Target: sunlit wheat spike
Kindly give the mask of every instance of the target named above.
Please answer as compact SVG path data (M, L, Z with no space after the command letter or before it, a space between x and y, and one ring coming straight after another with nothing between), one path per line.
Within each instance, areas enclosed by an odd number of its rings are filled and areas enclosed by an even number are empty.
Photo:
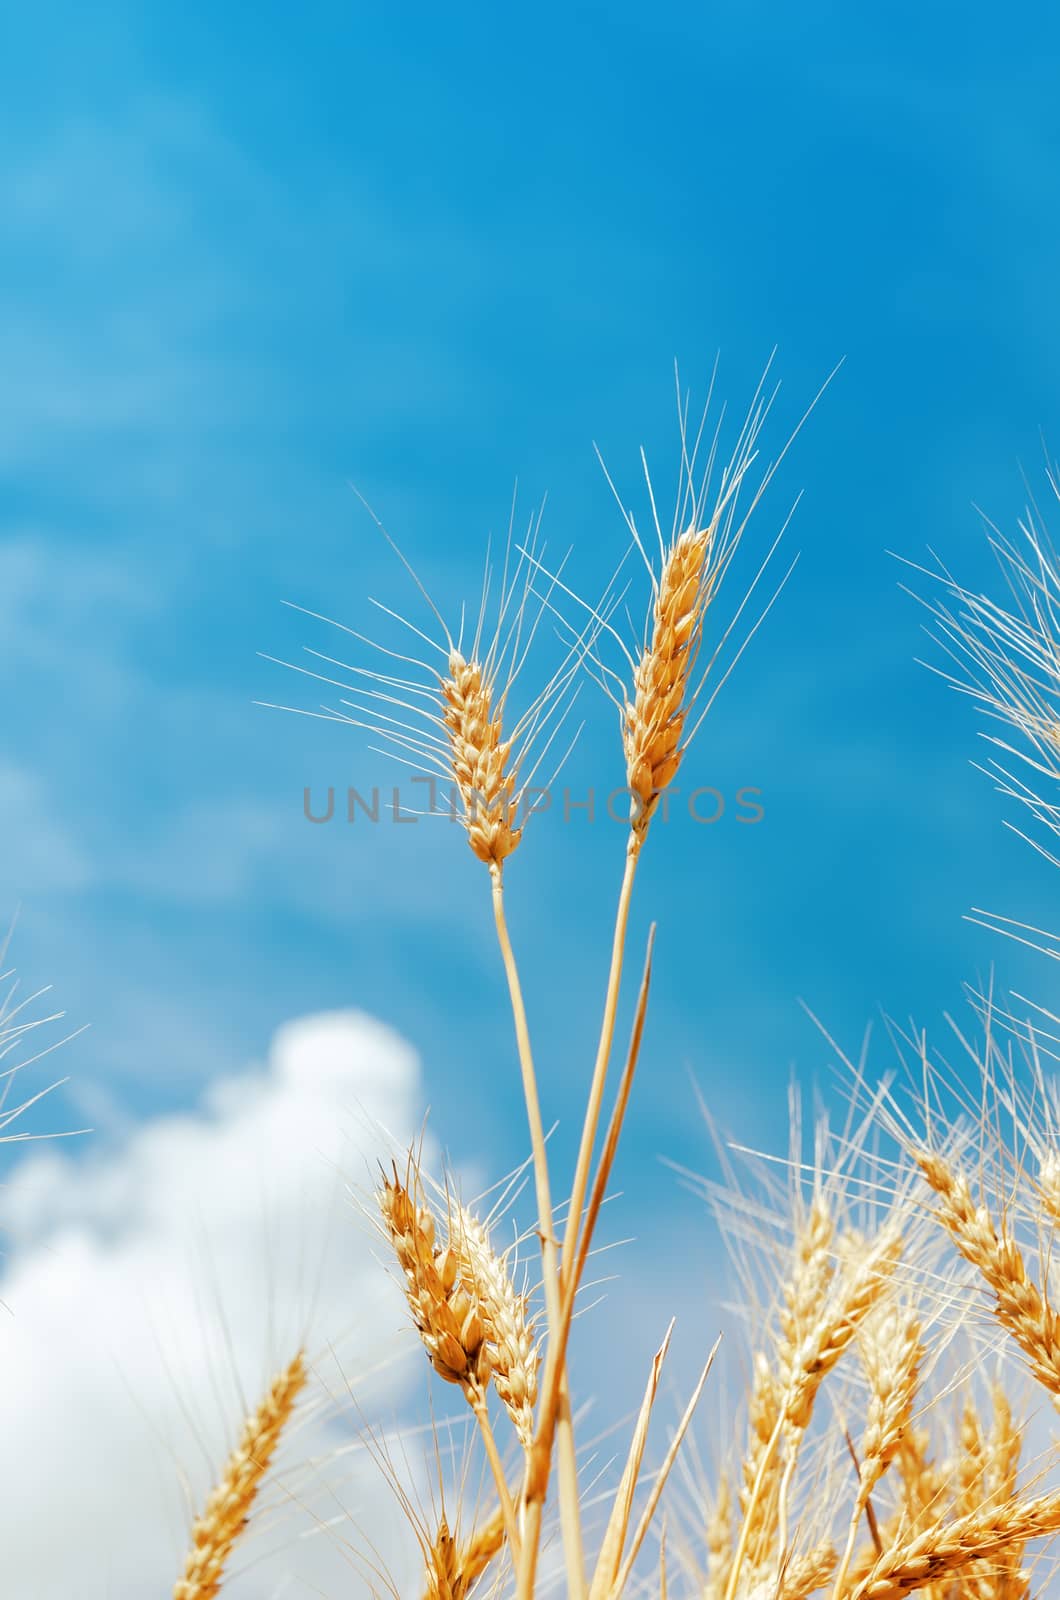
M754 1378L748 1406L749 1439L741 1475L740 1504L745 1523L746 1563L753 1573L772 1562L780 1517L780 1488L783 1466L779 1443L791 1396L799 1378L801 1353L818 1322L835 1269L831 1248L834 1225L826 1200L818 1194L797 1235L791 1276L783 1288L778 1318L780 1326L773 1360L760 1350L755 1357Z
M905 1595L946 1578L957 1576L976 1562L988 1559L1014 1543L1045 1536L1060 1530L1060 1494L1053 1493L979 1510L933 1527L909 1539L899 1541L880 1558L861 1582L842 1591L853 1600L901 1600Z
M533 1440L534 1416L538 1387L538 1353L526 1295L516 1289L506 1260L494 1251L487 1228L465 1208L451 1199L450 1234L460 1259L462 1274L474 1287L485 1336L493 1385L507 1411L521 1445L529 1451Z
M902 1437L897 1454L897 1467L901 1488L901 1515L908 1529L916 1533L938 1519L943 1504L944 1484L943 1474L930 1455L930 1435L926 1428L910 1427Z
M531 578L541 567L540 516L532 518L525 546L512 555L514 514L498 578L488 554L474 628L450 627L411 565L379 523L431 613L425 631L389 606L373 602L384 616L407 631L408 649L389 647L313 611L306 614L339 629L381 655L382 666L353 664L308 648L317 667L279 662L310 679L344 692L336 704L307 713L367 730L382 742L382 748L428 787L422 795L427 815L449 816L462 822L472 853L496 871L519 845L534 796L534 783L572 705L580 666L603 622L592 620L563 644L558 664L541 687L525 699L517 715L510 705L550 602L551 584L542 597L531 589Z
M919 1317L900 1303L885 1303L878 1313L867 1319L861 1341L862 1362L869 1380L869 1404L862 1444L859 1495L863 1503L891 1464L910 1425L924 1351Z
M826 1539L804 1554L796 1556L787 1563L781 1575L777 1590L778 1600L807 1600L810 1595L826 1583L835 1569L837 1562L837 1552Z
M994 1500L1003 1501L1013 1498L1016 1494L1024 1431L1014 1419L1010 1402L1004 1388L998 1381L990 1387L994 1413L992 1426L987 1442L987 1457L985 1478L987 1491Z
M977 1410L972 1397L967 1395L962 1408L956 1455L951 1467L956 1483L956 1510L962 1514L972 1511L982 1503L984 1497L986 1462L985 1446Z
M623 735L628 785L636 801L635 827L645 831L661 793L677 773L683 749L682 742L691 693L690 681L701 644L703 623L712 590L707 575L709 549L715 533L715 524L702 529L691 526L681 534L665 559L655 600L651 641L641 655L634 672L633 695L624 708Z
M427 1551L424 1587L424 1600L465 1600L504 1544L504 1523L499 1509L465 1544L460 1545L451 1532L444 1516L440 1519L436 1534Z
M183 1576L174 1587L173 1600L210 1600L220 1592L224 1568L234 1546L246 1526L253 1502L308 1377L301 1351L274 1379L263 1402L245 1421L240 1441L192 1531L192 1543Z
M642 839L666 789L674 780L686 751L726 678L765 614L752 625L719 678L716 668L780 540L776 536L729 622L713 631L713 645L704 651L707 620L751 516L802 424L801 420L776 459L757 472L755 486L747 491L745 482L758 458L759 439L780 386L767 393L768 364L725 464L718 468L722 416L708 434L713 384L694 437L688 431L688 399L677 387L681 456L671 529L664 535L646 457L640 452L654 533L647 543L607 474L635 547L647 568L652 594L643 637L632 652L599 610L585 608L620 647L628 670L620 673L598 661L598 679L619 710L630 802L630 819L635 838ZM714 684L704 701L708 680Z
M1034 1376L1051 1395L1055 1404L1060 1402L1060 1319L1044 1294L1029 1276L1022 1250L1003 1223L997 1226L987 1206L976 1202L966 1177L952 1167L937 1151L917 1150L914 1158L938 1201L937 1217L965 1259L977 1269L993 1295L995 1316L1026 1356Z
M866 1247L850 1255L829 1296L815 1325L798 1350L786 1397L785 1418L794 1428L803 1429L807 1426L817 1393L822 1383L854 1340L863 1322L879 1299L898 1262L901 1252L901 1234L896 1224L888 1222Z
M443 720L449 740L452 771L461 800L469 845L480 861L499 865L518 846L522 831L517 822L514 770L508 770L512 756L512 741L503 739L501 701L494 702L493 687L485 680L480 662L466 660L456 648L449 653L448 674L442 681Z
M871 1496L894 1459L909 1428L918 1385L920 1365L924 1355L919 1317L892 1299L886 1299L865 1318L859 1341L864 1369L869 1381L869 1398L860 1457L857 1467L857 1490L835 1588L840 1592L853 1557L861 1517L871 1513Z
M408 1185L400 1180L395 1165L392 1177L385 1176L376 1197L383 1223L403 1275L404 1288L412 1318L434 1370L447 1381L480 1395L489 1379L489 1366L485 1332L475 1291L461 1275L459 1251L450 1245L437 1244L435 1219L424 1201L413 1156L409 1159Z

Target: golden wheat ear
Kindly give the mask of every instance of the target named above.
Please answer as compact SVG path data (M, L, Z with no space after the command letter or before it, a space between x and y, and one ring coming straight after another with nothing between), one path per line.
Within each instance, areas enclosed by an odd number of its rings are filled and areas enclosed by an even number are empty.
M450 1195L448 1202L450 1217L449 1231L460 1261L462 1275L473 1287L483 1325L494 1389L504 1405L524 1454L529 1452L533 1444L534 1414L538 1391L539 1354L527 1295L516 1288L506 1257L495 1253L488 1227Z
M174 1586L173 1600L210 1600L219 1593L226 1564L246 1525L255 1499L308 1377L302 1351L274 1378L262 1403L245 1421L241 1437L192 1532L192 1544L185 1565L184 1575Z
M425 1554L424 1600L465 1600L504 1546L505 1538L504 1520L499 1509L462 1545L451 1532L444 1515L440 1519L436 1533Z
M410 1153L406 1181L401 1180L395 1166L392 1176L385 1176L376 1196L381 1218L403 1276L403 1284L412 1319L434 1370L446 1381L459 1386L466 1392L482 1392L489 1380L489 1363L483 1324L474 1293L460 1274L460 1253L436 1238L436 1220L426 1203L415 1155Z
M599 629L594 621L567 642L551 676L515 716L509 703L550 603L551 588L539 596L531 587L533 573L541 568L540 512L531 517L525 544L513 551L515 502L499 576L488 552L476 623L466 640L464 617L451 627L409 561L369 507L369 512L406 570L430 614L424 629L377 600L372 602L385 617L405 630L399 649L374 641L356 630L302 607L293 608L358 640L384 661L382 667L354 664L306 646L306 654L319 665L312 668L262 654L264 658L343 693L338 703L315 710L285 706L274 707L366 729L381 741L381 750L415 773L414 782L427 784L425 813L461 822L474 855L496 871L520 843L526 820L534 809L535 779L572 706L582 661Z
M680 471L671 529L663 533L646 456L640 451L658 554L650 554L632 512L625 507L606 466L604 472L650 580L652 597L642 639L630 650L601 608L585 607L599 631L618 645L626 667L619 673L591 653L597 679L619 712L634 842L642 840L666 790L674 781L685 753L726 678L775 599L775 593L720 672L719 663L777 547L791 513L767 551L727 627L716 629L714 645L702 656L707 620L751 517L820 393L796 426L776 459L757 472L754 488L745 487L758 456L759 439L780 388L766 389L770 363L761 377L727 462L716 472L723 414L708 436L714 377L695 437L688 430L689 398L678 389Z

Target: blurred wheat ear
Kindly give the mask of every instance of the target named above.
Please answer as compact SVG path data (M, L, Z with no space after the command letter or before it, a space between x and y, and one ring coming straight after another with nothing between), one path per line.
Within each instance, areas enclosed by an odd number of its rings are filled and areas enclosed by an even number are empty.
M308 1377L303 1355L300 1351L274 1378L264 1399L243 1424L240 1440L192 1530L192 1541L183 1576L174 1587L173 1600L211 1600L219 1593L227 1562L248 1521L252 1506Z

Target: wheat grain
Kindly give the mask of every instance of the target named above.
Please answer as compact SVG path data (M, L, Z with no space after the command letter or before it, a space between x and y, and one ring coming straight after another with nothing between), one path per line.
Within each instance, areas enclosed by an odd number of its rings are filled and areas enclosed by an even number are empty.
M218 1594L226 1562L247 1522L253 1502L308 1376L301 1351L273 1380L265 1399L244 1423L241 1437L192 1532L192 1546L185 1565L184 1575L174 1587L174 1600L210 1600Z

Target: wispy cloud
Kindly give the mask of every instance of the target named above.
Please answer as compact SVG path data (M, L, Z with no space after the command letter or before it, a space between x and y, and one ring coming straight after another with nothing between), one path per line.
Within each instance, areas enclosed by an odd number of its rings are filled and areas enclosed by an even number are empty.
M85 1591L122 1600L165 1591L177 1574L192 1507L201 1501L254 1395L304 1340L316 1364L316 1420L290 1440L260 1533L239 1551L240 1594L271 1597L283 1573L323 1587L352 1581L343 1537L358 1546L368 1537L407 1577L408 1543L380 1472L362 1453L342 1454L357 1434L356 1402L365 1401L374 1419L396 1415L414 1369L392 1358L404 1311L373 1256L372 1237L349 1203L344 1184L364 1182L381 1145L380 1124L400 1138L415 1132L421 1112L418 1065L403 1041L369 1019L352 1013L309 1017L288 1025L275 1038L267 1064L217 1081L195 1112L145 1121L121 1143L79 1164L51 1148L22 1163L4 1190L3 1348L7 1398L0 1461L5 1484L4 1572L10 1591L50 1600ZM343 1508L353 1521L332 1536L321 1527ZM62 1509L63 1538L51 1537L57 1507Z

